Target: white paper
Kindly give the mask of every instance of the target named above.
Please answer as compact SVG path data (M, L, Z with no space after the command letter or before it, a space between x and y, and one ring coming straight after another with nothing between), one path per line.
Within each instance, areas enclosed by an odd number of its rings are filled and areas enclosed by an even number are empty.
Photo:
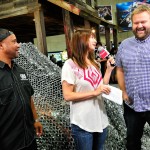
M123 101L122 96L122 91L120 89L109 85L109 86L111 89L111 91L109 95L107 95L103 93L102 96L103 97L118 104L121 105L122 105Z

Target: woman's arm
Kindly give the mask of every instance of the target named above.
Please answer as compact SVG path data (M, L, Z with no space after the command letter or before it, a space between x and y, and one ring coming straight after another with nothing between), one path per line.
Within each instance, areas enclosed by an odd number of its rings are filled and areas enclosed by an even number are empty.
M96 90L83 92L75 92L75 86L73 84L69 84L67 81L63 81L62 84L63 96L66 101L81 101L89 99L97 96L103 93L109 94L110 90L110 88L108 86L104 85L103 84L99 86Z

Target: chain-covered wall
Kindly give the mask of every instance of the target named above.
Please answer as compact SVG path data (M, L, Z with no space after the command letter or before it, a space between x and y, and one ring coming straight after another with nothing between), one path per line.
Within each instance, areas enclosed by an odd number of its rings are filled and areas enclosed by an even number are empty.
M28 75L30 81L35 91L34 96L34 101L40 120L43 125L44 135L39 138L37 138L38 150L75 150L74 145L73 139L70 133L69 110L69 104L64 101L62 93L61 82L61 68L51 62L48 58L38 51L36 47L31 43L21 43L20 52L19 58L16 59L16 62L25 69ZM123 110L121 106L107 100L105 100L106 108L108 115L110 123L108 130L108 136L105 145L105 150L125 150L125 130L126 130L123 118ZM143 150L148 150L150 146L150 129L146 126L144 131L144 135L142 140L143 142ZM92 117L91 120L92 122Z
M39 52L35 46L31 43L26 43L28 44L23 43L25 44L21 44L20 53L20 55L18 59L16 59L19 65L23 67L26 71L28 75L35 92L34 95L34 100L38 113L39 117L44 129L44 133L42 137L38 139L37 138L38 145L38 149L41 150L70 150L73 148L73 144L72 139L70 135L69 124L69 105L67 105L63 99L60 78L61 69L55 64L50 61L46 56Z

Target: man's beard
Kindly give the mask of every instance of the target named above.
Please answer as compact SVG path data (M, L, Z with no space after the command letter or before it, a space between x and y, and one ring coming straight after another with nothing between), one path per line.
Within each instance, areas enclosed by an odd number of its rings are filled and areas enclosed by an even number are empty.
M150 34L150 28L146 29L147 28L143 27L138 29L137 28L134 30L133 31L134 34L137 39L141 40L145 40ZM143 33L141 36L138 32L138 31L142 31Z

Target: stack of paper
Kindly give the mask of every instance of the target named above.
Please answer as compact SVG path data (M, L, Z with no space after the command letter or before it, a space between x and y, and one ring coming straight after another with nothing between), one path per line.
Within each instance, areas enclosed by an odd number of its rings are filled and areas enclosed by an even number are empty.
M111 89L111 91L109 95L107 95L103 93L102 96L103 97L118 104L121 105L122 105L123 101L122 96L122 91L119 89L115 87L109 85L109 86Z

